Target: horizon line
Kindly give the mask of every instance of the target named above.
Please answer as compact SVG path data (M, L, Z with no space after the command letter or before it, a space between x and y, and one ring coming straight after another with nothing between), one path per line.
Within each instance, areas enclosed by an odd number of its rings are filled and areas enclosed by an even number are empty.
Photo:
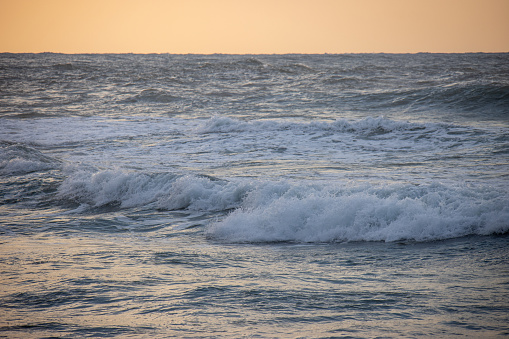
M16 52L0 51L0 54L50 54L73 55L90 55L94 54L99 55L159 55L207 55L211 56L216 55L287 55L349 55L372 54L390 54L394 55L409 54L413 55L418 54L507 54L509 51L495 51L487 52L483 51L471 52L397 52L333 52L311 53L294 52L280 53L223 53L219 52L209 53L196 53L192 52L186 53L162 52L52 52L48 51L40 52Z

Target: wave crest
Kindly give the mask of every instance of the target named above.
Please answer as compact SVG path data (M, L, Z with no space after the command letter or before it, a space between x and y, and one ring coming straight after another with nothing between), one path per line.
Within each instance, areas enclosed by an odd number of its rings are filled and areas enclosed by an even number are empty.
M61 162L54 158L47 156L35 149L26 145L6 142L0 142L0 174L5 175L20 175L47 170L54 169L60 166Z
M286 130L321 131L343 133L353 133L361 135L372 135L385 134L400 131L417 131L443 129L449 128L445 124L424 123L422 124L392 120L382 116L374 118L370 117L355 121L350 121L346 119L340 119L330 122L313 121L309 122L288 121L273 119L275 120L260 120L244 121L224 116L216 115L207 120L196 130L201 133L221 133L251 131L264 131L271 130L275 131Z
M180 175L168 173L149 174L143 173L132 173L120 171L95 171L78 170L67 177L59 188L58 193L58 198L64 200L93 207L112 206L117 206L121 208L126 208L146 206L163 210L178 210L182 209L206 211L222 211L238 207L245 193L249 189L249 185L242 185L231 183L206 176L188 175Z
M353 189L334 191L324 188L289 189L280 194L265 196L269 201L237 209L225 218L210 225L206 232L210 238L231 242L333 242L356 241L431 241L471 235L484 235L496 233L505 233L509 231L509 205L506 197L488 191L465 188L450 188L440 185L432 185L427 187L398 186L379 188L366 186Z
M170 103L179 100L180 98L176 96L172 95L167 91L157 89L149 88L151 89L146 89L137 94L130 99L127 100L127 102L135 103L138 102L161 103Z

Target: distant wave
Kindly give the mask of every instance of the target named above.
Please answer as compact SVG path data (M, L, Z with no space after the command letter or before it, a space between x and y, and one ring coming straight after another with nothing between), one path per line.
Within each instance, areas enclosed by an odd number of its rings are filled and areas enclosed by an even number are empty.
M296 75L309 73L312 72L317 72L313 68L301 62L296 62L274 63L266 62L254 57L247 57L239 60L231 61L223 61L205 62L200 65L200 68L209 72L223 72L228 71L232 72L241 71L247 71L263 73L283 73Z
M429 110L430 108L467 111L498 111L506 113L509 106L509 85L492 83L490 84L473 84L457 83L444 85L437 83L432 86L428 86L412 88L408 88L401 90L392 89L385 91L366 93L361 93L352 95L345 100L355 100L362 97L365 105L370 108L396 109L406 107L411 110Z
M179 100L179 97L173 95L167 91L158 89L150 88L151 89L146 89L128 99L124 100L126 102L132 102L130 103L139 102L165 103L175 102L173 101Z
M382 139L393 140L392 146L398 147L398 142L408 144L423 146L430 143L435 147L442 147L446 148L463 144L470 144L477 140L484 143L490 138L497 137L493 133L469 127L443 123L416 123L394 120L383 117L370 117L358 120L340 119L328 122L320 121L298 121L273 119L244 121L223 116L216 116L204 121L196 129L197 133L238 133L248 131L252 133L264 133L271 130L275 133L290 132L309 134L318 133L327 133L341 135L348 134L364 138Z
M213 116L199 127L198 131L204 133L218 133L240 131L268 130L285 130L289 129L312 130L318 130L336 132L344 132L362 134L380 134L389 133L395 131L413 131L435 129L439 128L444 129L446 125L427 123L429 124L421 124L397 121L381 117L374 118L370 117L356 121L350 121L342 118L332 122L302 122L278 120L263 120L245 121L223 116Z
M334 116L339 112L374 112L378 114L407 112L445 113L474 118L478 112L491 119L507 121L507 108L509 104L509 84L507 80L507 54L494 55L398 55L386 56L379 54L353 55L288 55L282 56L242 55L180 56L176 55L156 56L106 54L102 55L4 55L1 59L6 61L2 69L6 81L23 85L6 87L5 108L17 115L21 98L27 111L37 113L42 106L48 115L82 115L84 107L90 104L100 111L112 113L111 98L117 98L119 104L156 104L150 109L153 114L167 114L165 104L178 103L183 105L175 111L202 117L209 113L209 109L224 109L248 115L261 111L272 116L294 114L291 110L303 108L299 115L309 111L313 114L329 110ZM40 84L40 90L27 90L29 84ZM146 114L142 106L131 108L133 112Z
M54 64L52 67L56 70L64 71L68 71L75 70L76 68L76 66L71 63L61 63L57 64Z

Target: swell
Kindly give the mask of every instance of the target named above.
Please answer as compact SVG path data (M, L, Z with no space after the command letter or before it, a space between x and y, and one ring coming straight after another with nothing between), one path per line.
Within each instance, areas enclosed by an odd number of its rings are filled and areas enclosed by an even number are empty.
M138 55L0 55L0 81L10 85L4 89L5 108L14 116L22 108L29 114L37 114L42 107L47 115L70 114L82 115L84 110L100 113L111 111L115 104L126 105L119 108L145 114L144 105L132 105L133 103L154 104L152 114L167 114L169 105L172 111L203 117L213 111L226 110L230 113L241 112L250 115L264 109L272 115L289 115L300 109L300 117L310 113L320 115L323 111L342 112L348 111L407 112L451 111L457 114L484 112L486 116L507 121L507 107L509 107L508 54L478 55L328 55L243 56L225 55L216 56Z
M460 112L471 112L486 111L496 114L505 114L509 105L509 84L469 84L455 83L442 85L428 86L421 88L410 88L401 90L395 89L391 89L379 92L359 94L358 96L363 98L368 108L375 108L396 109L407 108L413 110L445 109Z
M170 103L181 99L177 96L173 95L169 92L161 89L149 88L151 89L145 89L130 98L124 100L123 102L132 103L139 103L137 102L146 103L163 103L161 104Z

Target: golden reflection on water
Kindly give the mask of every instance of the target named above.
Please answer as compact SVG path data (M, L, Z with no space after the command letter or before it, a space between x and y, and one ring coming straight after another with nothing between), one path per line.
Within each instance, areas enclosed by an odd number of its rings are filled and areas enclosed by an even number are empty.
M140 315L140 304L146 296L157 305L158 296L173 294L176 298L182 291L183 282L178 281L182 276L178 269L169 271L163 266L161 271L153 270L152 263L144 263L136 252L145 250L141 248L131 248L125 252L125 244L102 239L64 238L42 237L29 239L14 237L5 240L0 247L1 299L9 300L14 298L16 302L27 305L25 309L7 308L0 318L0 327L19 325L33 326L52 322L86 328L95 327L111 328L121 327L157 327L170 323L179 323L180 312L173 314L165 313L164 319L158 319L157 313ZM157 282L161 275L171 275L171 280L179 283L161 287ZM38 330L37 336L43 334ZM47 333L53 333L50 328Z
M485 298L503 294L503 274L497 277L484 263L471 260L463 255L441 266L436 263L432 245L404 253L400 257L384 252L395 250L387 245L365 244L360 252L355 246L279 246L223 245L177 241L170 239L146 239L141 236L103 234L92 237L55 236L5 237L0 246L0 299L4 307L0 320L0 328L11 337L25 338L83 333L143 336L196 334L205 336L213 333L236 337L249 333L264 336L292 335L312 336L318 333L356 333L366 336L401 333L423 335L436 332L458 321L457 311L470 299L472 308L481 305L476 293L487 293ZM491 313L492 320L479 314L481 324L499 326L501 317ZM458 327L455 332L469 334L468 329ZM463 313L466 321L473 321L471 313ZM389 257L397 260L392 264L385 262ZM484 276L492 276L488 286ZM406 258L407 263L397 262ZM316 250L319 256L311 255Z

